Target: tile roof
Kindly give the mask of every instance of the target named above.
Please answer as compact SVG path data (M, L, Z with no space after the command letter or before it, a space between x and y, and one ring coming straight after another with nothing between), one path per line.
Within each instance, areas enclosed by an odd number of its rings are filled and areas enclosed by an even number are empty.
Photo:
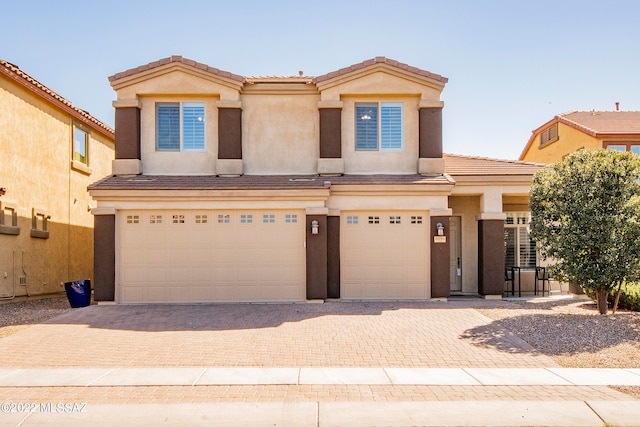
M142 72L173 63L180 63L191 66L216 75L244 83L245 78L242 76L218 69L196 61L185 58L179 55L173 55L173 56L161 59L153 62L120 72L108 77L110 82Z
M173 63L180 63L198 68L213 74L228 78L244 83L315 83L365 68L372 65L383 63L395 67L445 83L447 83L448 78L394 60L383 57L377 57L317 77L304 75L292 76L242 76L218 69L196 61L185 58L179 55L175 55L120 72L108 77L110 82L142 72Z
M459 155L455 154L444 154L445 162L445 172L455 178L457 176L523 176L532 175L538 170L546 166L545 164L512 160L504 160L481 157Z
M78 120L90 126L103 134L113 140L114 138L114 130L107 125L103 123L86 111L76 107L72 103L38 81L23 71L17 66L1 59L0 60L0 73L45 100L70 114Z
M411 175L348 175L327 177L315 175L244 175L236 177L202 176L178 176L156 175L121 176L109 176L89 186L89 190L235 190L240 189L271 190L306 189L320 189L332 185L377 185L412 184L447 184L451 182L444 176L425 176L413 174Z
M640 134L640 111L592 111L588 112L582 111L574 111L556 116L559 121L583 131L595 137L599 135L630 134Z
M350 66L330 73L315 77L313 81L316 83L355 71L377 64L386 64L395 67L436 80L446 83L449 82L447 78L437 74L424 70L381 56L380 56Z
M244 189L265 190L320 189L330 185L395 185L454 184L446 175L451 175L455 180L455 176L530 176L545 165L536 163L449 154L445 154L445 175L423 176L418 174L392 175L381 174L363 175L347 175L326 177L315 175L244 175L236 177L202 176L147 175L127 176L110 176L89 186L89 190L231 190Z

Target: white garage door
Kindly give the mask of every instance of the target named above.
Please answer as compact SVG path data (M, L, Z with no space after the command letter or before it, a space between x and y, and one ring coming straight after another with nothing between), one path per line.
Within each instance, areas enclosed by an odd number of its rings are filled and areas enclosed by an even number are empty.
M305 299L306 273L304 211L124 211L118 213L117 297L119 302L141 302L298 301Z
M341 214L341 298L346 299L425 299L430 297L429 263L428 216L425 212L389 212L373 211L343 212Z

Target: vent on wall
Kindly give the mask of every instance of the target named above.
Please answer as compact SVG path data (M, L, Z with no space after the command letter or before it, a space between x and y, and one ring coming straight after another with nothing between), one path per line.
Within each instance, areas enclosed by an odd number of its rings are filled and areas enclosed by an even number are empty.
M26 276L20 276L19 279L19 284L22 285L26 285Z

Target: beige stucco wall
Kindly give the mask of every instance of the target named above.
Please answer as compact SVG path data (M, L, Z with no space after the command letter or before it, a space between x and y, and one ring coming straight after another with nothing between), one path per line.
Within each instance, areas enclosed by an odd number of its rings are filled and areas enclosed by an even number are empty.
M0 105L4 106L0 119L0 126L3 130L0 142L0 187L7 187L7 193L0 198L0 204L16 204L19 220L20 234L16 236L0 234L0 297L12 294L14 286L17 295L58 292L63 289L61 282L93 277L93 218L88 210L91 199L87 191L87 185L109 174L114 153L113 141L94 130L90 130L88 156L89 168L71 168L72 144L72 117L19 86L0 76ZM32 208L45 210L52 217L48 220L49 240L30 237ZM19 284L19 276L26 276L26 286Z
M290 90L284 87L281 94L271 92L263 93L257 88L242 95L243 119L243 165L245 173L251 175L294 174L315 174L317 170L317 160L319 156L319 113L317 107L319 96L314 90Z

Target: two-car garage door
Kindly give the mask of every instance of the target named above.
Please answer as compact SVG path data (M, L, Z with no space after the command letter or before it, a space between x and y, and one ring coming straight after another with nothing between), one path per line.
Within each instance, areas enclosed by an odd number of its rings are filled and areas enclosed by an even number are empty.
M306 263L304 243L305 237L305 212L297 210L285 211L120 211L118 217L117 298L119 302L200 302L223 301L299 301L305 299Z

